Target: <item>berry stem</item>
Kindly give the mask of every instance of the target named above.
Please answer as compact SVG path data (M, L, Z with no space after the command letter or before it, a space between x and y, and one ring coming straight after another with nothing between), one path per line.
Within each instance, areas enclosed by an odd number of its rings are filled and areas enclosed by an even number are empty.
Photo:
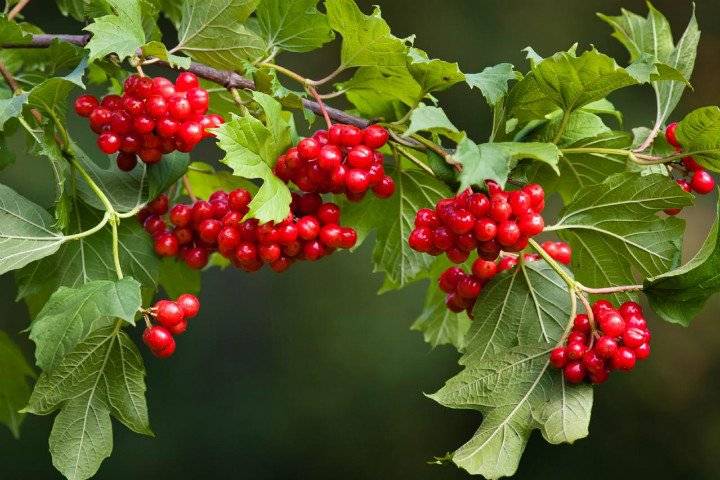
M334 78L345 70L345 66L341 65L328 75L318 80L307 80L309 84L317 87L329 82L334 79Z
M444 149L436 144L430 140L418 134L414 134L410 137L417 141L444 159L445 162L452 166L458 171L462 171L462 164L453 158L453 156Z
M119 255L119 244L118 225L121 221L115 216L110 218L110 222L112 230L112 246L114 265L118 279L121 280L124 278Z
M103 217L99 223L95 226L89 229L75 234L67 235L63 237L64 241L69 241L81 239L92 235L96 233L106 226L112 215L110 212L106 211Z
M547 253L537 241L530 237L529 243L557 273L567 284L572 295L574 297L574 292L578 289L578 285L572 277L570 277L563 267Z
M12 74L7 68L4 63L0 61L0 72L5 82L14 94L19 94L22 90Z
M591 294L603 295L604 294L612 294L625 292L640 291L644 289L643 285L627 285L611 287L599 288L593 288L587 287L581 284L576 282L577 288L582 291Z
M586 315L587 315L593 332L596 332L597 328L594 317L593 311L588 299L587 299L586 295L581 292L578 292L577 295L580 299L583 304L585 311ZM580 285L576 283L579 289Z
M197 198L194 193L191 186L189 179L187 175L183 175L182 180L183 186L185 189L187 194L192 201L193 203L197 202Z
M434 176L434 172L431 168L416 157L411 153L401 144L397 142L393 142L392 145L393 149L422 169L430 175Z
M313 85L312 81L293 71L289 69L271 62L262 62L259 66L264 66L275 70L305 86L311 86Z
M325 106L325 105L322 99L315 88L310 85L306 85L306 90L314 97L320 108L323 117L326 123L328 129L330 129L333 125Z

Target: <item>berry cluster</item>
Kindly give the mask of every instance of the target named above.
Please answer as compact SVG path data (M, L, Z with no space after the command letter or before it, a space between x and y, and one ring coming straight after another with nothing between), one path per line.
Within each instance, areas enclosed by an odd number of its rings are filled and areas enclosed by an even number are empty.
M324 203L318 193L293 194L290 216L278 224L268 223L260 225L257 219L244 219L249 210L248 206L252 198L248 190L238 189L228 193L221 191L214 192L209 201L199 200L192 205L180 204L173 206L168 215L172 229L162 217L168 212L168 199L164 194L152 202L138 216L147 232L153 235L156 254L161 256L182 258L190 268L201 269L207 265L210 254L216 251L233 262L235 266L249 272L257 271L266 263L276 272L286 271L296 260L314 261L332 253L336 249L348 249L353 247L358 239L355 229L340 226L340 209L335 203Z
M422 209L416 213L415 226L409 237L409 244L414 250L436 256L444 252L453 263L464 263L473 249L477 249L479 257L486 260L495 260L501 251L517 252L528 246L528 239L542 232L544 228L544 220L541 214L545 205L543 188L537 184L530 184L519 190L507 192L493 182L488 182L489 197L481 193L475 193L469 188L453 198L444 199L438 202L434 210Z
M221 126L224 118L215 114L206 115L209 103L209 93L200 86L196 76L189 72L182 72L174 83L163 77L152 78L132 75L125 80L123 95L107 95L100 101L92 95L83 95L77 98L74 105L77 114L88 119L92 130L98 134L97 144L101 151L107 154L119 153L117 157L117 167L124 171L130 171L136 166L138 157L146 164L154 164L160 161L163 155L174 151L189 152L204 138L214 136L206 129Z
M157 358L167 358L173 355L177 346L173 337L184 333L188 326L188 319L195 317L198 313L200 308L200 301L193 294L182 294L175 301L165 300L160 300L147 312L154 317L159 325L148 325L143 335L143 341Z
M676 181L683 190L689 193L692 191L701 195L704 195L713 192L715 185L715 180L709 172L698 164L692 156L687 156L682 159L682 163L688 174L687 178L676 179ZM676 136L677 123L672 123L667 126L665 133L666 140L675 148L677 152L682 152L682 148ZM679 214L682 209L678 208L666 209L665 214L673 216Z
M628 371L633 369L637 360L645 360L650 354L650 343L651 336L641 306L634 302L625 302L616 310L609 301L601 300L593 304L592 310L596 326L586 314L578 314L575 318L565 346L554 348L550 354L550 362L555 368L562 369L565 379L570 383L576 384L586 380L596 385L605 382L612 370Z
M376 151L386 144L389 135L386 129L377 125L372 125L363 130L351 125L334 124L327 130L316 131L312 137L304 139L279 157L274 169L275 174L285 182L291 181L303 192L346 194L347 198L352 201L360 201L370 188L378 198L389 198L394 193L395 185L393 178L385 174L383 153Z
M465 272L462 268L455 266L449 268L442 273L438 280L439 288L447 294L445 301L447 308L453 312L458 313L464 310L472 317L472 311L484 285L494 278L497 274L515 267L518 262L517 257L513 255L507 255L496 261L479 258L474 261L470 272ZM549 241L542 244L543 249L553 258L557 261L566 264L571 262L572 251L569 245L563 242L555 242ZM527 262L538 261L541 257L537 254L524 253L523 258Z

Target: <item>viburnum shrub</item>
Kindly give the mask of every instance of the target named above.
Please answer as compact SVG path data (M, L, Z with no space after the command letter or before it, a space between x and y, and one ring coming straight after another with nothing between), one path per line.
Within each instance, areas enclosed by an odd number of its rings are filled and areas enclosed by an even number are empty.
M502 63L472 74L392 34L378 9L367 15L351 0L182 1L182 8L145 0L85 0L79 9L57 2L85 33L41 34L28 16L16 21L27 1L11 2L0 20L0 69L5 82L0 100L0 168L38 156L49 162L56 189L50 210L17 192L32 192L17 174L0 187L0 274L14 272L20 300L28 301L33 318L26 332L33 343L38 377L8 335L0 334L0 418L16 435L24 414L56 415L50 437L52 462L67 479L92 478L112 449L111 416L138 434L151 435L145 396L145 360L170 357L189 322L213 321L199 313L198 286L201 270L232 265L249 272L267 265L278 273L300 260L311 261L374 239L373 268L384 275L383 292L427 280L428 289L421 315L412 326L433 346L448 344L458 350L462 369L430 398L447 407L480 411L483 421L473 436L446 458L470 473L493 479L514 474L533 429L551 443L572 443L588 434L594 386L650 357L650 323L665 321L686 326L720 287L719 221L715 220L701 249L689 260L680 256L686 222L677 217L696 197L716 192L714 174L720 172L720 107L702 107L679 119L673 114L691 80L700 34L694 14L676 43L664 16L652 7L646 18L624 10L617 16L600 15L630 54L621 63L590 46L541 55L529 48L527 65ZM473 139L447 116L437 94L452 87L487 102L493 117L486 139ZM307 78L278 63L282 52L306 54L331 42L339 44L339 65L322 79ZM609 99L618 89L652 90L658 110L653 120L631 129L615 121L623 114ZM177 44L167 46L155 26L161 13L177 28ZM211 151L221 152L220 167L204 162ZM132 336L149 346L143 356ZM161 287L169 299L151 299ZM346 111L326 105L339 99ZM99 149L85 141L94 132Z

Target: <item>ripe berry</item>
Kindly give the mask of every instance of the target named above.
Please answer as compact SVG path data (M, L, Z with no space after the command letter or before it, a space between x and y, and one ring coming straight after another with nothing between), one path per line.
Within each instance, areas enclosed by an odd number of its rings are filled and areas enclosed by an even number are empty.
M531 237L542 233L544 226L544 220L541 214L535 213L527 213L518 217L518 225L521 233L526 236Z
M146 328L143 334L143 341L153 352L166 350L170 345L174 341L170 332L164 326L152 326L147 328Z
M480 282L470 276L466 276L459 281L456 290L457 294L464 298L472 299L477 298L481 290L481 286Z
M488 241L492 240L496 237L497 233L497 224L492 220L488 218L484 218L475 222L474 228L474 232L475 238L479 241Z
M311 138L307 138L300 141L297 146L298 153L303 160L309 160L317 158L321 150L321 145L315 139Z
M605 334L611 337L617 337L622 335L625 330L625 322L620 314L613 310L614 311L606 311L599 316L599 321L600 327Z
M587 350L586 344L579 342L574 342L568 344L566 348L568 357L571 360L579 360L582 356Z
M208 244L213 244L217 242L217 238L223 226L222 222L218 220L214 219L205 219L200 222L197 227L197 231L199 236L202 241Z
M171 357L174 353L176 349L176 344L175 339L171 337L168 346L161 350L152 350L152 353L158 358L162 359Z
M164 257L171 257L176 256L179 250L179 244L177 239L173 233L166 233L156 236L154 243L154 249L157 255Z
M557 347L551 351L550 356L550 363L556 368L563 368L567 362L567 358L566 349L563 347Z
M183 310L179 307L177 303L167 300L160 300L155 305L155 313L158 323L166 327L170 327L182 321L185 317Z
M512 257L503 257L498 264L498 272L502 272L514 268L517 264L518 262L516 258Z
M597 319L603 312L614 309L612 305L609 301L605 300L599 300L593 304L592 309L594 315Z
M631 370L635 365L636 361L636 357L633 351L626 347L619 347L617 351L612 355L611 362L613 369L627 371Z
M498 242L503 246L510 246L516 243L520 239L521 233L520 227L513 221L504 221L499 224L496 237Z
M188 267L199 270L203 268L207 265L209 258L207 250L203 248L199 247L195 247L188 250L184 253L183 258L186 263Z
M340 221L340 208L336 204L332 203L325 203L320 206L317 211L317 216L322 224L338 224Z
M588 372L591 373L603 372L606 368L605 365L605 361L593 350L589 350L583 355L582 360L583 365Z
M363 132L358 128L354 126L350 125L346 125L341 129L340 136L340 144L345 147L353 147L359 145L363 140Z
M563 372L564 377L569 383L573 384L577 384L581 383L584 379L586 374L586 370L582 363L577 361L574 361L569 363L564 367Z
M645 342L645 335L643 331L637 328L628 328L623 334L623 344L628 347L633 349L638 347Z
M643 343L643 344L639 346L634 349L634 352L636 359L641 360L648 358L651 352L649 343Z
M363 143L368 147L374 149L378 149L382 147L387 143L389 136L388 131L384 128L378 125L371 125L364 130L363 137Z
M103 153L110 154L116 153L119 150L121 141L120 137L116 134L111 132L105 132L100 135L97 140L97 144L100 149Z
M187 320L183 319L182 321L170 327L168 327L169 332L174 336L177 336L182 334L185 333L188 327L188 323Z
M617 350L618 346L616 340L608 336L601 336L597 341L595 345L595 349L600 356L604 358L611 358Z
M191 146L196 144L202 140L203 134L203 130L201 126L198 122L191 121L187 121L182 123L179 127L177 131L177 135L180 140L186 144Z
M642 314L642 307L635 302L631 301L627 301L621 305L619 309L619 313L627 320L630 315Z
M591 331L591 326L590 321L588 315L584 314L577 314L573 322L573 330L580 332L587 333Z
M356 193L361 193L367 191L369 187L369 181L367 172L363 170L359 169L349 169L346 175L345 182L347 188L349 192Z
M677 139L676 134L676 130L678 125L675 121L666 127L665 133L665 137L668 143L676 148L680 148L681 146Z
M170 211L169 217L171 222L175 225L181 227L187 226L191 222L192 218L192 208L187 205L179 204L173 207Z
M693 172L690 183L691 186L694 191L700 194L707 194L713 191L715 184L714 178L705 170L699 170L694 172Z
M497 273L497 265L495 262L482 259L478 259L473 262L472 269L473 275L481 280L486 281L492 279Z
M133 170L137 164L137 157L134 153L130 153L120 152L117 157L116 162L119 169L123 171L128 172Z
M175 89L180 92L188 91L199 86L199 81L195 74L188 72L181 72L177 77L175 81Z
M207 91L201 88L193 88L187 91L186 98L191 108L195 113L202 114L206 113L209 105L209 95Z
M89 117L93 110L98 107L99 103L96 97L89 95L80 95L75 101L74 106L76 113L80 116L85 117Z

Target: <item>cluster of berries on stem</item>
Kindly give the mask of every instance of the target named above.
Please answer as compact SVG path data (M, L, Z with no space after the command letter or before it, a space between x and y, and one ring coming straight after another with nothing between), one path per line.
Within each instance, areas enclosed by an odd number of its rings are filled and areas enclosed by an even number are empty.
M160 300L151 308L145 314L155 318L157 325L152 325L146 316L148 325L143 334L143 341L157 358L167 358L173 355L176 349L176 342L174 337L183 333L187 330L188 320L198 315L200 307L200 301L193 294L182 294L175 301L167 300Z
M457 264L465 262L472 251L476 249L479 257L486 260L495 260L502 250L509 252L518 252L527 247L529 238L541 233L544 228L544 220L541 214L545 205L543 188L537 184L526 185L521 190L505 191L495 182L487 182L489 196L467 189L453 198L443 199L438 202L434 209L421 209L416 213L415 226L409 237L409 244L414 250L436 256L445 253L452 262Z
M378 198L389 198L394 193L395 185L393 178L385 174L383 153L377 151L387 143L389 133L384 127L372 125L363 130L351 125L335 124L327 130L316 131L313 136L302 140L279 157L274 168L275 175L287 183L292 181L302 192L345 194L350 201L360 201L370 188Z
M446 269L440 276L438 280L439 287L446 295L445 304L450 311L457 313L465 310L471 318L474 306L485 285L501 272L514 268L518 262L518 256L511 254L506 254L496 261L479 258L474 261L469 272L465 272L461 267L455 266ZM571 262L572 251L569 245L563 242L546 241L542 245L543 249L554 259L560 263L567 264ZM536 253L523 253L523 260L527 262L537 261L542 258Z
M576 384L585 381L599 385L607 380L611 371L631 371L635 366L637 360L643 360L649 357L651 335L641 306L631 301L623 303L617 310L608 300L599 300L592 305L593 320L586 314L577 314L565 345L553 349L550 354L550 362L555 368L562 369L564 377L570 383Z
M715 185L715 181L712 175L708 171L698 164L696 160L691 156L682 157L682 163L688 174L687 178L682 178L676 179L677 184L685 191L689 193L694 192L703 195L711 193L714 189ZM682 147L678 140L676 135L677 123L670 123L665 130L665 135L667 142L675 148L678 153L682 152ZM672 209L666 209L665 214L673 216L678 214L683 210L677 207Z
M216 114L206 114L209 106L209 93L199 85L198 77L189 72L181 72L174 83L166 78L132 75L125 80L123 95L108 95L99 100L91 95L82 95L75 100L74 106L77 114L88 119L91 129L98 134L97 143L100 150L108 155L118 153L116 161L119 169L130 172L136 165L138 158L146 164L158 164L163 155L174 151L189 152L204 138L214 135L207 130L218 127L223 123L223 118Z
M238 189L228 193L221 191L214 192L208 201L198 200L191 205L177 204L169 209L167 196L163 195L152 202L139 214L139 219L148 233L154 236L155 251L160 256L181 258L190 268L200 269L206 266L211 253L218 252L237 267L248 272L258 271L266 263L276 272L284 272L297 260L315 261L339 249L350 249L357 243L357 234L354 229L340 226L341 207L333 203L324 203L318 193L293 194L289 216L283 221L276 224L272 222L261 224L254 218L245 219L252 196L247 190ZM167 213L169 224L163 218Z

